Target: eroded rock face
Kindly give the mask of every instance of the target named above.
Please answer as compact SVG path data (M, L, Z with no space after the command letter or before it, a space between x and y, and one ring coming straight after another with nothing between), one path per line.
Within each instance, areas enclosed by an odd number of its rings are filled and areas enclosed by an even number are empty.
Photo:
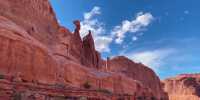
M51 6L48 0L20 0L20 3L19 0L0 0L0 15L5 17L12 21L25 30L32 36L43 43L44 43L47 45L55 43L56 39L56 34L59 27L59 26L56 20L55 15Z
M99 63L100 65L101 59L100 54L95 50L95 46L94 41L90 30L88 34L89 35L86 35L83 39L84 54L84 58L83 61L84 65L92 68L93 67L98 69L100 67Z
M33 38L24 30L4 17L1 16L0 19L2 19L0 25L0 73L7 75L12 75L16 77L17 73L21 73L23 80L27 81L31 81L50 82L54 83L56 81L55 78L55 74L57 70L56 65L57 67L57 63L51 57L48 53L46 48L38 41ZM6 28L5 24L7 24Z
M105 96L111 93L111 99L115 100L119 98L128 96L132 100L143 99L148 100L157 99L168 100L166 96L161 88L159 79L152 70L140 64L135 63L124 57L117 57L107 61L101 59L100 53L95 50L94 41L90 32L85 38L81 39L79 31L81 26L79 21L75 21L74 23L76 27L74 33L63 27L58 25L54 14L48 0L33 0L29 1L25 0L0 0L0 71L0 75L6 76L5 80L8 82L3 85L8 85L12 84L11 88L19 85L16 84L32 84L36 86L36 88L42 84L46 86L61 86L67 86L83 90L86 92L97 91L93 93L106 92ZM34 95L32 90L27 93L26 91L24 95ZM59 92L55 94L60 96L64 92ZM48 89L43 90L49 94ZM27 96L22 97L27 99ZM29 89L24 87L23 89ZM6 95L4 98L8 98ZM37 100L43 100L42 98ZM9 91L15 91L13 90L8 90ZM2 88L0 88L1 93ZM41 87L38 91L40 91Z
M109 60L108 63L108 70L113 71L111 72L121 73L125 75L126 77L130 77L130 78L138 81L142 83L142 84L150 89L151 92L152 90L153 95L158 96L159 99L163 99L165 100L167 98L167 94L163 92L162 87L160 81L160 80L156 74L149 68L143 65L144 64L135 63L127 58L122 56L118 56L120 57L115 57Z
M184 74L171 78L167 79L163 81L164 84L164 88L166 92L168 92L170 100L199 100L200 98L200 74Z

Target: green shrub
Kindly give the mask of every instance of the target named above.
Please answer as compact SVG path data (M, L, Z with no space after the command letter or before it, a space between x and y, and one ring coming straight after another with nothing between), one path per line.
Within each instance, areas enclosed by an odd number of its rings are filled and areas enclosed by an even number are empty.
M55 88L64 89L65 89L65 84L63 84L59 83L60 84L56 83L58 84L55 84Z
M100 92L108 94L112 94L113 93L106 89L98 89L97 92Z
M185 85L189 87L190 86L194 86L192 85L196 84L196 79L191 77L190 77L188 78L187 78L183 81Z
M0 75L0 79L4 79L5 78L4 75Z
M84 88L86 89L90 89L91 87L90 83L88 82L90 81L86 81L83 85Z
M146 97L144 96L140 96L135 99L137 100L146 100Z
M151 100L158 100L154 97L151 97Z
M87 97L83 97L83 96L78 99L80 100L87 100Z
M15 94L14 92L13 100L22 100L21 95L21 93L17 92Z
M56 97L53 97L53 100L66 100L65 97L60 97L62 96L58 97L60 96Z

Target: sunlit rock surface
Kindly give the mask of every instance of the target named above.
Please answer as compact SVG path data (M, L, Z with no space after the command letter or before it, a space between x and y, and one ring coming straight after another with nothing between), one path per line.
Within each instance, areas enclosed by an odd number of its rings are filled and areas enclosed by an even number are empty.
M200 74L184 74L171 78L167 79L163 81L165 85L164 85L166 93L167 92L168 92L170 100L200 100Z
M79 21L74 22L76 28L74 32L70 32L67 28L63 27L58 24L51 6L48 0L0 0L0 100L8 100L12 99L17 100L16 98L20 98L19 100L60 100L71 99L76 100L82 98L87 98L93 100L120 100L118 99L127 100L168 100L166 93L162 90L160 80L151 69L141 64L135 63L124 57L117 57L106 60L101 59L101 56L99 52L95 50L94 41L91 32L81 40L79 31L81 26Z

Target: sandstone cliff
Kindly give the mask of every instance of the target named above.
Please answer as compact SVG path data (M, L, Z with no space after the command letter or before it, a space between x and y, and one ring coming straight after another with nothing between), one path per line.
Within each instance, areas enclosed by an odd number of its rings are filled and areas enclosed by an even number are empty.
M200 100L200 74L184 74L171 78L167 79L163 81L164 83L164 88L167 93L168 91L169 96L169 100Z
M112 59L108 61L110 71L118 73L122 73L123 74L127 77L129 77L135 80L137 80L143 84L145 86L149 87L154 95L156 95L161 98L166 94L162 91L162 87L160 83L160 80L155 73L151 69L140 63L135 63L127 58L122 56L118 56L120 57L115 57ZM144 73L146 74L141 74Z
M75 21L74 23L76 27L74 33L63 27L58 24L53 11L48 0L0 0L0 77L0 97L5 98L2 100L10 100L16 93L20 93L21 100L27 100L33 97L37 100L46 100L43 98L54 98L51 100L57 100L56 97L64 97L68 96L76 98L84 96L95 99L108 100L112 99L116 100L120 98L128 98L131 100L168 100L167 96L162 90L160 81L153 71L144 65L135 63L124 57L118 57L108 60L101 59L100 53L95 50L94 42L91 33L82 39L81 40L79 31L81 26L79 21ZM36 99L40 97L43 99Z

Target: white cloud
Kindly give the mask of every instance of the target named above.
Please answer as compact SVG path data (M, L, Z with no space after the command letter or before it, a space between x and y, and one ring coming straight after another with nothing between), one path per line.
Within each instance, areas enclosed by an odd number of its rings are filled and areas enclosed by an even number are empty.
M58 18L58 23L61 24L61 22Z
M80 33L82 34L80 34L82 38L87 35L89 30L93 31L92 32L92 35L95 36L96 36L105 32L104 25L104 24L97 19L96 16L101 14L100 9L101 8L96 6L89 12L84 13L84 19L85 20L81 21L81 28Z
M186 11L185 9L184 14L189 14L190 13L187 9Z
M134 36L132 38L133 41L137 41L138 39L138 37Z
M109 44L112 42L112 38L104 36L99 36L95 39L96 49L99 51L110 52Z
M125 38L125 34L128 32L130 32L134 33L142 30L147 26L148 26L153 19L153 16L149 13L143 13L141 12L137 14L136 19L131 21L125 20L122 23L122 25L116 26L114 28L109 35L105 35L105 31L104 23L99 21L96 17L101 14L101 10L100 7L95 6L91 11L84 13L84 18L82 22L81 20L81 27L80 34L82 38L87 35L89 30L91 30L93 38L94 38L95 46L97 51L102 52L110 52L109 44L110 45L115 39L115 42L119 44L122 43L124 38ZM135 35L132 39L134 41L135 41L139 38Z
M136 62L138 62L142 63L147 66L153 69L157 72L162 65L164 65L164 60L176 51L173 49L159 49L157 50L150 50L139 52L133 52L125 54L125 56L126 56Z
M100 9L100 7L96 6L89 12L85 13L84 14L84 19L89 20L92 18L96 15L97 15L101 14Z
M125 37L125 34L129 32L131 33L135 33L141 31L151 23L154 18L151 13L145 13L139 12L136 17L137 18L131 21L127 20L122 21L122 24L114 27L114 28L111 33L116 37L115 41L117 44L121 44L123 41Z
M104 35L105 32L104 23L100 22L96 17L96 16L101 14L100 7L95 6L90 12L84 13L84 19L81 23L81 28L80 33L82 34L80 34L82 38L87 35L89 30L91 30L93 38L94 38L95 46L97 51L104 52L109 52L110 50L109 45L112 41L112 38L109 36Z

